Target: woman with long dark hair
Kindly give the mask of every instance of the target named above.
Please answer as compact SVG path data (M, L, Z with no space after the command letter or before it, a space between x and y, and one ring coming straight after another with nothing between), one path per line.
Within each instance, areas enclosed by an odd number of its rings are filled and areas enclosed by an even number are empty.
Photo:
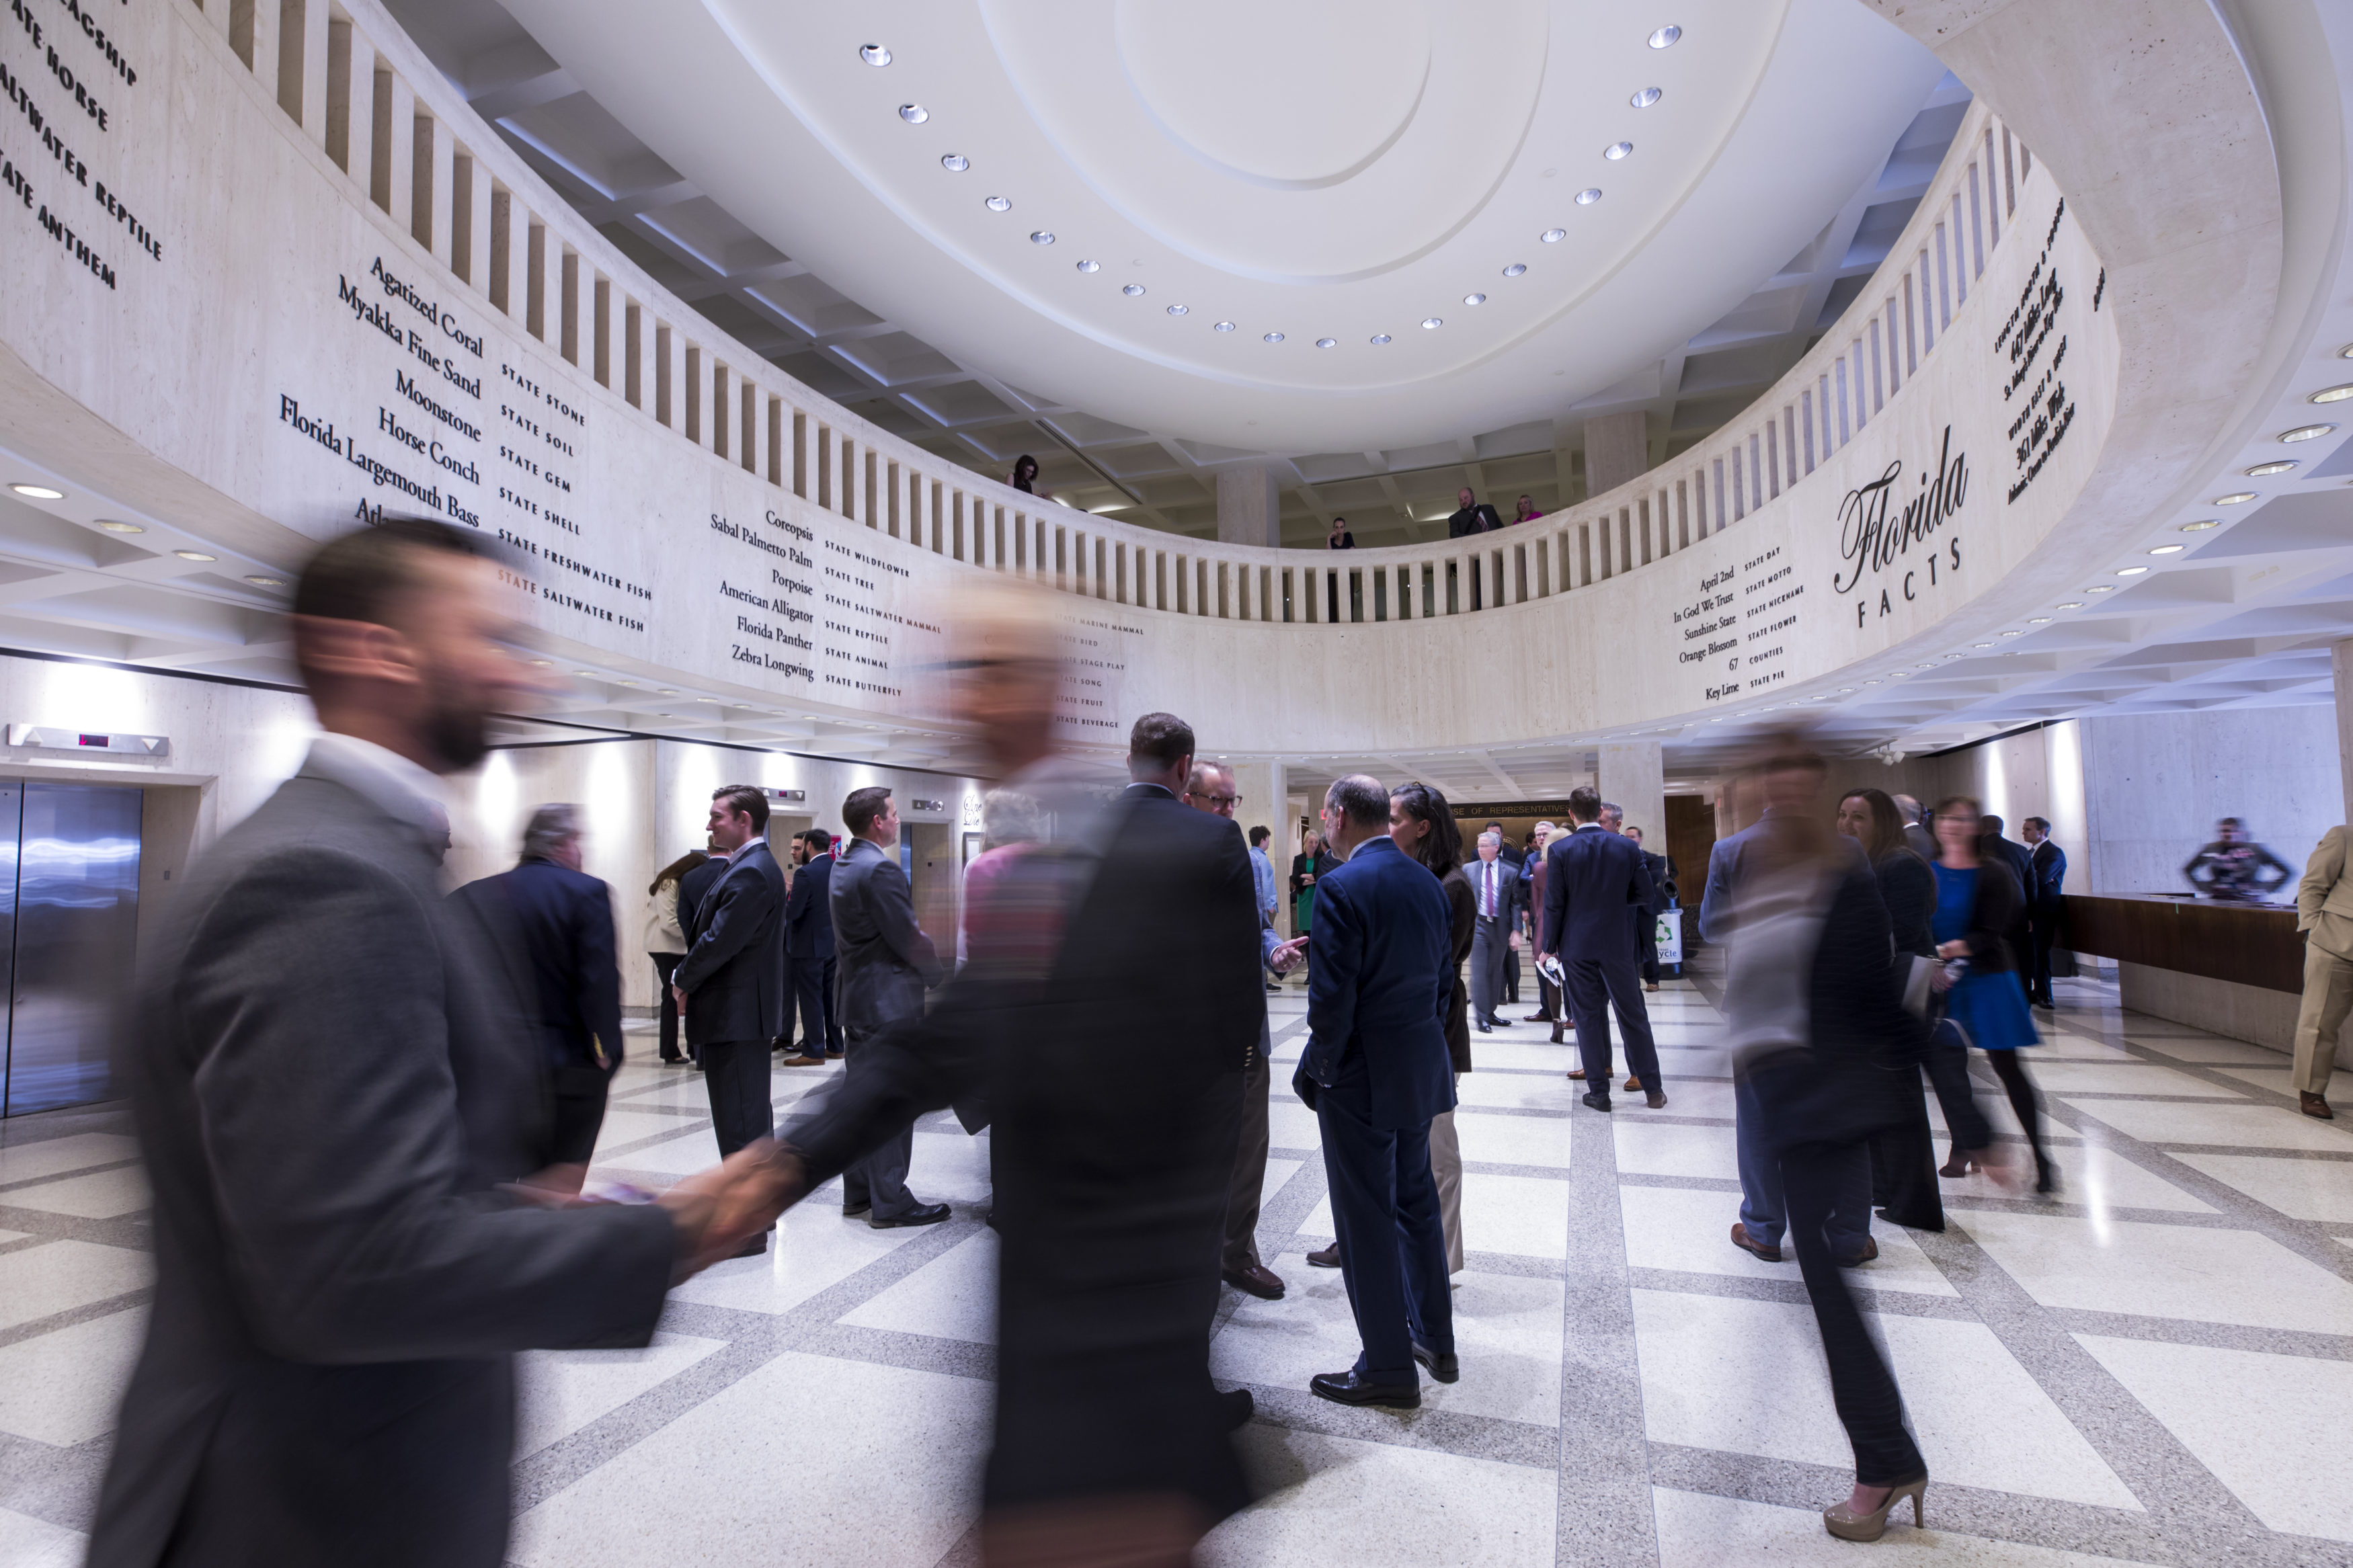
M1472 1069L1463 967L1471 950L1476 915L1476 897L1462 868L1460 827L1443 794L1433 786L1413 781L1390 791L1390 837L1405 853L1437 875L1449 901L1453 982L1444 1029L1453 1072L1458 1077ZM1464 1268L1461 1216L1461 1151L1451 1110L1432 1119L1430 1140L1432 1172L1439 1194L1450 1275Z
M1036 489L1036 482L1039 472L1039 463L1030 454L1018 455L1006 481L1013 489L1046 498L1050 493Z
M1934 869L1938 892L1932 925L1941 964L1936 979L1947 1016L1975 1046L1985 1052L2024 1131L2036 1163L2038 1194L2057 1192L2059 1175L2043 1142L2038 1099L2019 1053L2040 1039L2014 969L2005 934L2017 923L2024 895L2008 865L1981 853L1978 801L1967 795L1953 795L1936 804L1934 826L1939 857ZM1957 1146L1942 1173L1957 1177L1983 1162Z
M703 850L692 849L659 871L649 888L650 901L646 924L646 950L657 971L659 1003L659 1049L660 1061L678 1065L686 1059L679 1049L679 1020L671 982L673 973L685 955L687 945L680 921L679 901L680 882L685 874L710 859Z

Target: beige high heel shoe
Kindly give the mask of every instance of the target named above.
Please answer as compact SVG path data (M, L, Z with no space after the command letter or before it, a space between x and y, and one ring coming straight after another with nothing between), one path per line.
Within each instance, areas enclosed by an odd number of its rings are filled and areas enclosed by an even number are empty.
M1922 1528L1924 1498L1926 1478L1925 1474L1912 1480L1894 1486L1878 1510L1871 1512L1856 1512L1844 1501L1823 1511L1823 1518L1827 1532L1839 1539L1864 1542L1878 1541L1885 1532L1889 1512L1907 1495L1913 1500L1915 1528Z

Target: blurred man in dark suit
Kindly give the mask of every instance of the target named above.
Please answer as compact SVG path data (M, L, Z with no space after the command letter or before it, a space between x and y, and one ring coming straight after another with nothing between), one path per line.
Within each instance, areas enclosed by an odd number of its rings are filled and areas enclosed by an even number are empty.
M785 948L791 987L781 1043L789 1047L797 1000L801 1038L798 1051L785 1058L786 1067L817 1066L844 1054L839 1023L831 1007L837 973L836 948L829 902L829 879L836 863L828 835L813 827L795 837L790 851L795 868L786 910Z
M706 834L705 851L708 858L681 876L679 886L678 920L682 933L691 948L697 931L696 912L703 900L729 869L729 857ZM703 1064L691 1030L684 1031L686 1055L696 1070L702 1070ZM672 1008L676 1007L675 973L673 969Z
M1649 874L1639 847L1599 825L1602 803L1591 787L1579 786L1567 799L1574 831L1554 841L1547 850L1546 942L1560 961L1588 1086L1583 1101L1597 1111L1611 1110L1609 1012L1614 1009L1631 1074L1641 1084L1650 1109L1666 1105L1641 984L1630 909L1648 906L1651 894Z
M1980 816L1979 855L1998 860L2010 868L2021 895L2016 918L2005 936L2016 978L2031 1001L2034 944L2031 925L2035 877L2029 847L2003 837L2006 825L2002 817L1987 812Z
M1667 856L1648 850L1641 827L1630 825L1619 830L1643 851L1643 859L1651 885L1651 899L1635 914L1638 942L1641 956L1641 976L1646 993L1659 990L1660 968L1657 942L1657 919L1667 911L1675 895L1673 865Z
M769 813L765 795L754 785L725 785L713 794L709 818L711 842L726 861L724 872L700 900L691 925L682 924L691 946L673 974L673 994L704 1075L715 1137L723 1158L770 1135L773 1127L769 1074L770 1042L781 1026L783 1009L781 937L785 879L763 836ZM765 1232L745 1241L744 1256L765 1250Z
M1309 1039L1293 1089L1317 1114L1342 1268L1362 1348L1350 1370L1312 1377L1311 1392L1339 1404L1414 1409L1420 1403L1417 1361L1443 1384L1458 1380L1446 1247L1430 1153L1430 1121L1455 1105L1452 1066L1444 1030L1453 982L1451 910L1439 880L1388 837L1388 792L1367 775L1348 775L1327 791L1324 815L1331 841L1346 860L1321 880L1309 988Z
M469 902L477 919L499 934L511 984L540 1037L554 1098L550 1160L585 1178L604 1114L610 1079L623 1059L619 980L609 888L582 871L582 836L576 805L549 805L535 809L524 834L520 862L513 869L468 884L452 896Z
M2032 879L2024 885L2028 903L2032 953L2029 990L2031 1004L2047 1008L2056 1007L2052 986L2051 953L2061 924L2067 861L2064 852L2050 838L2050 823L2041 816L2028 816L2022 824L2022 834L2029 849L2029 866Z
M897 858L900 821L888 789L873 785L851 792L842 807L849 844L831 875L828 896L839 956L837 1007L846 1035L846 1072L860 1076L867 1064L860 1049L888 1026L922 1017L925 993L944 977L933 943L916 922L910 885ZM912 1123L845 1170L842 1211L845 1217L866 1216L873 1228L931 1225L949 1218L949 1205L923 1203L905 1185L913 1152Z
M442 893L448 820L437 780L482 758L489 714L517 711L534 695L499 571L480 537L434 521L392 519L334 540L306 566L293 597L294 653L323 730L298 774L199 858L143 952L138 1020L118 1056L153 1188L154 1301L97 1504L88 1561L100 1568L333 1568L358 1563L496 1568L507 1556L518 1350L647 1345L670 1287L769 1221L786 1176L758 1153L677 1184L652 1204L559 1208L527 1200L529 1178L549 1162L542 1050L488 954L493 937Z

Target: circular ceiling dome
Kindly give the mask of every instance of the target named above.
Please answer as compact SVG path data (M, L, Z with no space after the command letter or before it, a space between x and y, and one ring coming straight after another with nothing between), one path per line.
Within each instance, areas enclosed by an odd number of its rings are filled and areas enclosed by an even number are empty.
M1138 99L1176 142L1219 169L1273 185L1311 186L1347 179L1389 146L1410 121L1430 72L1430 10L1420 0L1295 0L1271 7L1259 0L1189 0L1181 7L1145 0L1118 0L1113 14L1117 56Z

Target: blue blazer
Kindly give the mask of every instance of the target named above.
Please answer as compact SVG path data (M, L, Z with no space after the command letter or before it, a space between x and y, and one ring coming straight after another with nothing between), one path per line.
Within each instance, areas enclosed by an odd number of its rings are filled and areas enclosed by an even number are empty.
M831 958L836 955L835 937L828 902L829 884L837 856L830 852L809 860L794 873L785 915L785 951L788 956Z
M1581 826L1547 847L1546 949L1569 962L1632 960L1639 951L1636 923L1629 910L1647 908L1652 899L1652 883L1643 853L1630 838L1597 827Z
M623 1055L619 980L609 889L602 880L543 859L525 859L512 869L464 886L452 896L473 906L507 946L506 958L521 1003L538 1027L545 1059L555 1068L585 1067L609 1073L619 1067Z
M1383 1131L1419 1126L1456 1104L1444 1026L1453 982L1451 907L1439 879L1382 836L1358 846L1347 861L1318 879L1309 988L1309 1041L1293 1087L1312 1108L1323 1093Z

